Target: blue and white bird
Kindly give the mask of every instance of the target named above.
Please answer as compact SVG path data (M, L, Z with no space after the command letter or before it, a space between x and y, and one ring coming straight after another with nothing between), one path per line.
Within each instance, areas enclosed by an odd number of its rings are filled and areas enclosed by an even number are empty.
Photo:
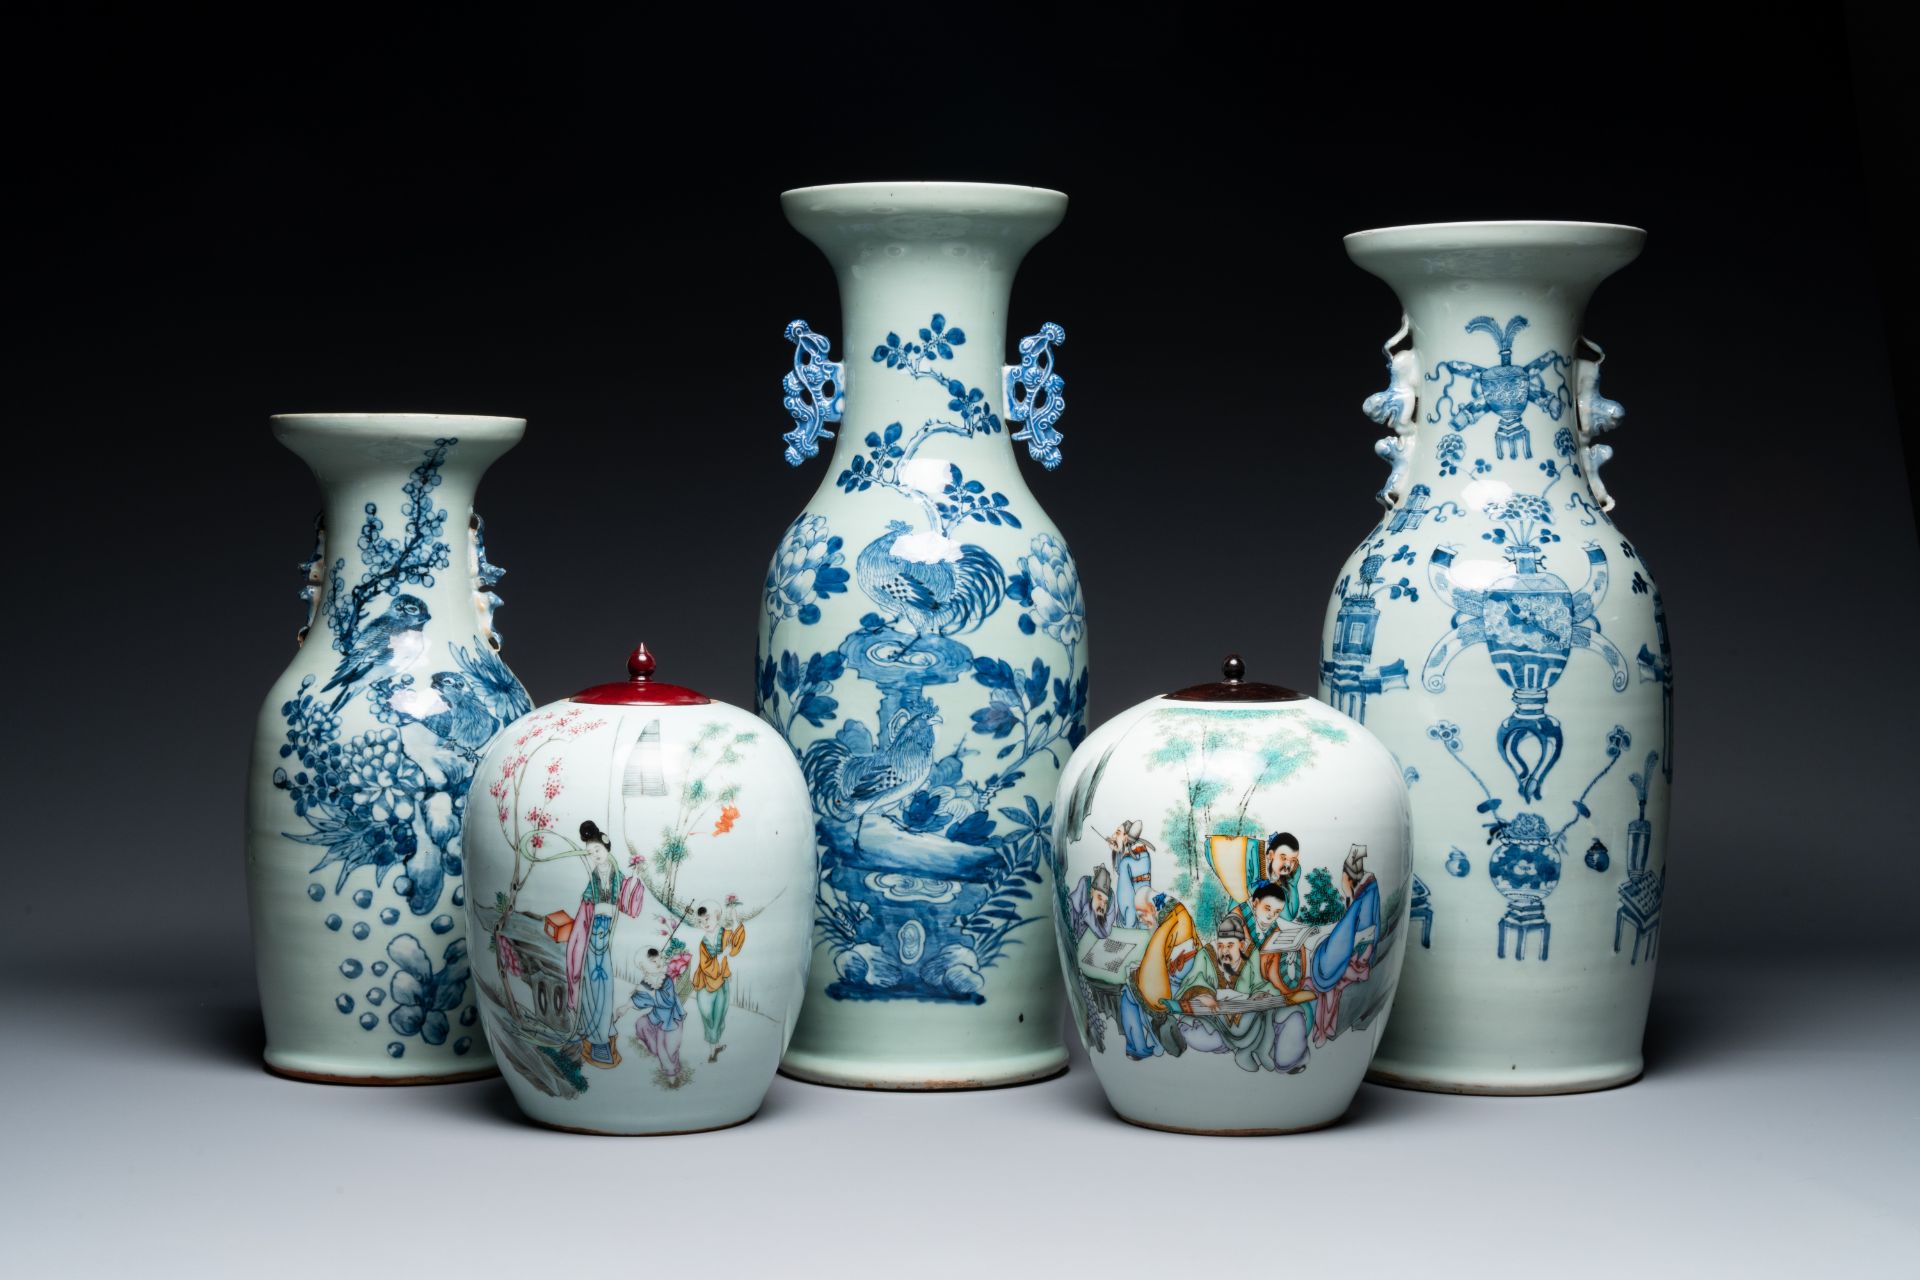
M392 599L385 613L362 628L341 660L331 678L322 688L322 692L341 688L332 706L336 709L342 706L360 684L401 674L418 662L425 653L428 641L423 629L431 618L426 602L411 594L400 594Z
M894 618L906 621L917 635L951 636L977 628L999 607L1006 593L1005 571L991 552L972 544L957 545L939 534L914 534L906 521L892 520L884 533L865 548L856 559L855 576L864 593Z
M833 738L818 740L809 746L802 761L804 775L820 807L839 822L852 822L853 847L858 848L865 819L874 810L898 803L918 790L931 773L939 715L934 705L925 703L895 712L885 744L876 744L870 730L859 720L848 720Z
M438 696L438 709L420 718L424 727L445 741L477 756L502 725L483 695L465 675L452 671L439 671L430 677L431 687Z

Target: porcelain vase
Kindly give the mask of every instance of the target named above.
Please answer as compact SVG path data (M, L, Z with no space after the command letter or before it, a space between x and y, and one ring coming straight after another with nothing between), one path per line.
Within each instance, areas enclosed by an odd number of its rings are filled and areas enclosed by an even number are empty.
M477 763L499 728L530 709L526 692L502 661L492 623L499 570L488 562L472 496L486 467L521 438L521 419L423 414L287 414L272 419L274 436L310 464L324 495L313 554L302 569L309 612L294 659L269 692L257 722L248 787L247 872L268 1067L281 1075L343 1083L426 1083L474 1077L494 1070L472 1001L463 899L463 828Z
M1380 498L1387 512L1342 567L1326 616L1321 695L1375 732L1396 754L1410 784L1415 838L1413 914L1420 941L1409 953L1397 1012L1373 1068L1375 1079L1422 1089L1495 1094L1572 1093L1636 1079L1660 936L1672 761L1671 665L1661 598L1642 556L1616 525L1599 470L1613 450L1597 438L1621 420L1621 406L1599 395L1600 347L1582 336L1584 308L1596 285L1638 255L1645 235L1632 227L1570 223L1467 223L1358 232L1345 241L1353 261L1394 288L1406 316L1387 346L1391 385L1365 402L1367 415L1392 430L1375 448L1393 469Z
M1220 680L1151 699L1102 724L1068 763L1054 807L1057 937L1076 1022L1099 1081L1119 1116L1146 1127L1229 1135L1286 1133L1325 1126L1346 1113L1384 1030L1407 945L1410 879L1407 793L1394 758L1364 727L1325 704L1282 687L1245 681L1244 665L1230 656Z
M740 1124L758 1112L798 1016L810 956L816 864L811 805L798 765L780 737L750 713L654 678L655 658L642 646L629 658L627 681L591 687L515 721L501 733L479 768L487 787L469 830L469 921L476 948L473 976L488 1036L516 1101L526 1115L552 1127L601 1134L679 1134Z
M1065 1069L1059 997L1044 905L1050 890L1051 799L1060 768L1087 730L1087 624L1075 563L1016 467L1016 441L1047 470L1060 463L1063 380L1052 366L1065 332L1050 322L1020 342L1018 364L1003 365L1009 292L1023 254L1062 220L1067 198L1056 191L953 183L878 183L798 189L782 196L788 220L829 257L840 279L846 358L831 361L829 340L799 320L787 327L794 365L784 380L786 461L801 466L828 440L833 450L817 492L783 534L764 585L758 635L758 711L791 742L813 797L822 868L816 905L816 955L807 1003L782 1069L812 1082L891 1089L973 1088L1038 1079Z

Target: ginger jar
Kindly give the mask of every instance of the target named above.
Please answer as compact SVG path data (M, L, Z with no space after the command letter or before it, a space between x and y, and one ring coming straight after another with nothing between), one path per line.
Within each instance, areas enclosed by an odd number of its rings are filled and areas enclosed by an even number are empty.
M1385 1027L1408 934L1411 879L1407 790L1391 754L1357 722L1320 701L1278 686L1246 681L1240 659L1228 657L1220 680L1154 698L1121 714L1094 732L1067 763L1054 807L1055 909L1059 947L1074 1017L1100 1083L1121 1118L1147 1127L1211 1134L1274 1134L1321 1127L1347 1111Z
M655 659L642 645L630 656L628 681L594 687L534 711L505 728L479 768L489 805L475 804L467 846L472 972L488 1039L519 1107L534 1120L558 1128L606 1134L680 1133L738 1125L758 1111L797 1019L811 953L811 912L817 866L809 798L799 767L782 739L755 716L685 688L652 680Z

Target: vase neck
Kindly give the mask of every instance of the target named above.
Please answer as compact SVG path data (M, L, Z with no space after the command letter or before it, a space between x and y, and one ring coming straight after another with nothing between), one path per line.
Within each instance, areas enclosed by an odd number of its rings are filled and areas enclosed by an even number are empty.
M1378 420L1392 423L1405 474L1395 471L1401 509L1446 503L1478 511L1513 494L1551 494L1562 501L1605 507L1591 483L1586 449L1593 441L1581 422L1597 386L1599 349L1581 338L1586 304L1599 282L1634 258L1644 237L1637 229L1594 224L1490 223L1398 228L1349 236L1346 246L1356 263L1389 283L1402 302L1406 325L1388 347L1394 382Z
M877 438L882 459L904 467L943 459L968 471L1017 473L1007 427L1003 371L1007 362L1007 314L1013 279L1027 251L1060 222L1066 197L1030 188L945 183L871 184L797 190L782 196L788 218L833 264L841 291L844 412L831 465L834 477L862 458L871 464Z
M398 609L416 629L427 627L467 644L469 635L492 641L491 617L498 600L489 589L500 572L486 561L481 525L473 510L474 494L485 468L519 437L518 420L473 420L480 423L513 422L511 430L463 428L459 419L422 430L413 424L370 430L329 431L276 418L276 435L311 465L322 490L323 504L314 554L307 568L312 611L308 640L344 653L368 625Z

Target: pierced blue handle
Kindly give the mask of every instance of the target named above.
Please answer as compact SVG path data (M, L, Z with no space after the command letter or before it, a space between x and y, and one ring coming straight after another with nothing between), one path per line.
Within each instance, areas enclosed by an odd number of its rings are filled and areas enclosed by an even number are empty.
M1058 467L1062 459L1060 445L1064 437L1054 426L1065 412L1064 379L1054 372L1052 347L1065 341L1064 329L1054 322L1045 322L1038 333L1019 341L1020 364L1003 369L1005 399L1008 421L1026 423L1025 428L1011 436L1011 440L1026 441L1031 457L1049 471Z
M825 429L826 424L839 422L843 415L843 364L829 360L830 342L825 336L813 332L804 320L796 319L785 328L786 339L795 345L793 368L783 379L784 406L797 425L782 437L787 446L783 454L788 465L799 467L805 459L817 456L819 439L834 439L834 433Z

